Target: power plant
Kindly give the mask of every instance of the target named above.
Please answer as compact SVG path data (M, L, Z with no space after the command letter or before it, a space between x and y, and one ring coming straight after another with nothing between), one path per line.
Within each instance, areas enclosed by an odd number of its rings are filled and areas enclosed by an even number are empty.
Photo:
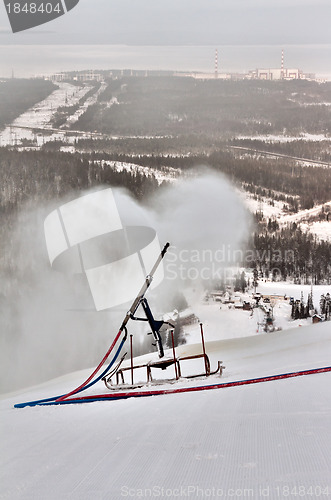
M286 80L301 79L305 79L309 76L303 74L303 71L297 68L284 68L284 51L282 48L281 59L281 64L280 68L258 69L249 71L248 77L252 79L269 80Z
M316 78L315 74L307 74L298 68L285 68L284 59L284 49L282 49L281 56L281 63L279 68L258 68L253 70L249 70L248 73L233 73L227 72L221 73L219 70L219 53L217 48L215 51L215 62L214 73L193 72L187 73L184 76L190 76L199 79L212 79L212 78L225 80L236 79L253 79L274 81L285 80L306 79L315 80ZM183 74L184 73L177 73L178 76L183 76Z

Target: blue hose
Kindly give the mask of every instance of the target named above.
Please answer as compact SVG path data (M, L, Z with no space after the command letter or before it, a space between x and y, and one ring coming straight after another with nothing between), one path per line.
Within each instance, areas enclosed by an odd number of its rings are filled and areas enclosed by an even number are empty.
M82 404L95 402L120 400L134 397L135 398L150 397L159 395L184 393L217 389L247 385L260 383L308 375L322 373L331 372L331 367L319 368L296 372L292 372L269 376L252 379L239 380L231 382L216 384L183 388L175 389L164 389L151 391L122 393L116 394L88 396L86 398L70 399L43 403L42 405Z
M102 379L113 365L118 357L119 354L126 340L126 335L121 342L118 349L115 354L115 355L105 370L94 380L87 385L80 389L77 393L82 392L89 388ZM54 402L58 399L67 395L65 394L45 399L38 400L24 403L19 403L14 405L15 408L23 408L28 406L32 407L34 406L41 405L44 403Z

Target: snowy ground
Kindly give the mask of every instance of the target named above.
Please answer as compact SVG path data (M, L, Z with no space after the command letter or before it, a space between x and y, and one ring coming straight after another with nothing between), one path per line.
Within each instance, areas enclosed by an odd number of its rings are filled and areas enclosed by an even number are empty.
M265 315L261 308L255 308L253 312L236 309L234 304L225 304L211 300L208 303L201 300L202 296L197 294L196 298L192 296L187 297L194 313L197 317L205 326L208 330L208 338L211 340L237 338L245 336L252 336L258 334L265 335L263 330ZM312 321L311 318L296 320L291 320L291 306L288 299L292 296L295 300L301 298L302 293L306 304L308 295L311 291L311 285L299 285L283 282L266 282L260 281L256 290L264 296L275 296L274 303L273 315L275 319L274 326L279 329L286 330L311 325ZM319 313L319 303L321 295L331 293L331 286L325 285L313 286L313 298L315 306ZM185 330L189 335L187 338L189 343L196 343L200 341L200 332L199 323L187 326L186 325ZM238 292L232 298L237 303L247 301L254 303L251 292L243 294ZM271 304L268 303L264 305L269 308ZM283 297L287 296L287 300Z
M321 212L323 208L331 208L331 201L320 205L317 205L310 209L300 210L297 213L291 214L286 213L284 209L284 202L280 202L272 199L273 198L259 197L259 199L254 199L254 195L243 190L237 190L238 193L243 202L250 212L254 214L258 212L262 213L265 219L276 218L279 225L286 225L294 222L300 225L303 231L308 231L317 236L318 240L331 241L331 221L321 221L309 222L309 218L316 216Z
M303 231L307 231L315 235L320 240L331 241L331 221L317 221L311 222L310 218L318 215L321 211L323 207L331 208L331 202L328 202L322 205L318 205L308 210L302 210L294 214L281 216L278 223L285 224L291 222L295 222L300 225Z
M238 193L243 202L250 212L254 214L261 211L266 219L271 218L278 218L284 216L285 213L283 207L285 202L280 202L272 199L272 198L261 197L258 199L254 199L254 195L246 191L241 190L237 190Z
M269 281L267 282L259 281L257 291L258 292L264 295L268 295L272 294L281 296L294 297L294 299L300 299L301 295L301 292L303 292L304 300L306 301L309 293L311 292L311 285L299 285L288 282L273 282ZM319 299L322 294L331 293L331 285L313 285L313 294L315 298L319 300Z
M164 181L173 182L177 180L181 174L181 171L182 170L164 166L162 170L143 166L131 163L115 161L107 161L103 160L101 161L94 161L94 163L98 165L102 168L106 165L111 167L115 171L120 172L124 170L130 172L138 172L149 177L153 174L160 185Z
M331 201L328 202L320 205L317 205L310 209L302 210L296 213L291 215L287 215L282 218L282 222L284 223L291 222L298 222L306 220L308 220L310 217L318 215L321 211L323 207L327 207L331 208Z
M329 498L331 494L331 436L329 430L331 409L330 374L326 373L239 387L173 395L71 406L14 409L12 404L68 392L84 381L92 370L83 370L13 394L3 395L0 401L1 423L1 463L0 498L18 500L48 499L53 500L143 498L272 498ZM329 366L331 353L330 322L298 328L300 322L291 322L288 315L290 307L284 300L278 299L274 312L278 322L283 321L283 331L271 333L256 332L257 310L251 319L249 312L229 308L223 304L212 302L207 304L196 301L192 308L204 325L207 352L214 371L220 359L225 367L222 377L214 375L207 379L182 380L175 384L163 383L163 388L186 387L233 381ZM258 291L265 295L293 296L299 298L302 290L306 299L311 287L282 283L259 283ZM199 324L187 327L189 343L175 349L178 357L201 353ZM183 363L183 374L203 371L202 359ZM106 393L104 385L100 382L86 392L90 394ZM135 358L136 365L158 357L156 353ZM330 291L330 287L314 287L314 296ZM153 374L162 379L175 376L171 367L169 373ZM136 370L135 380L144 380L145 370ZM166 350L166 356L171 357L172 353Z
M209 337L215 339L220 338L220 329L222 339L237 338L244 336L251 336L259 333L263 334L263 330L265 315L262 309L258 308L254 309L252 313L249 311L238 310L230 306L212 302L195 308L194 310L198 317L204 324L209 331ZM290 317L291 313L291 307L287 301L279 300L276 304L274 309L275 327L283 329L295 328L312 324L310 319L292 321ZM200 334L198 325L188 327L187 330L190 334L190 343L192 339L199 341Z
M304 230L316 235L319 240L323 240L326 241L331 242L331 221L322 221L318 222L315 222L307 224L301 224L301 228Z
M0 497L6 499L92 500L130 498L244 498L261 499L329 498L331 494L331 440L329 428L331 407L330 374L320 374L253 385L208 391L74 406L13 409L13 403L71 390L90 372L85 370L14 395L8 395L0 401L1 421L1 476ZM295 330L208 343L207 348L213 366L220 358L226 367L222 378L223 382L330 365L331 345L329 325L325 324ZM191 346L183 346L178 353L187 355L195 349Z

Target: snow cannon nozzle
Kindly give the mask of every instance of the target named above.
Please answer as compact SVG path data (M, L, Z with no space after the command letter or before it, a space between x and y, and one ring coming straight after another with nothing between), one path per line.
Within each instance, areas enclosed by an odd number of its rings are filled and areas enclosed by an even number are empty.
M164 247L161 253L162 257L163 258L168 249L170 245L170 244L171 243L167 242Z

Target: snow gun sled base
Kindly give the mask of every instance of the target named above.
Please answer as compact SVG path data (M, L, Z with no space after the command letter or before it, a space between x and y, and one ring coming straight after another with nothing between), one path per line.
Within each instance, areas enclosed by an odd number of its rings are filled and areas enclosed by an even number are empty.
M164 356L158 360L151 360L145 363L134 364L132 353L132 336L130 336L130 349L131 355L130 364L123 366L127 353L124 354L115 368L105 375L102 379L108 389L114 391L128 389L140 388L146 385L150 386L154 385L158 385L166 383L174 383L180 380L185 380L199 378L204 378L217 374L222 375L223 370L222 361L218 361L216 370L211 371L210 361L205 349L203 326L200 322L202 353L186 356L177 356L174 343L174 333L171 329L172 349L172 355ZM204 366L204 372L196 374L182 374L182 366L188 361L196 360L202 358ZM170 378L155 378L154 373L157 370L167 371L169 367L173 367L174 377ZM137 371L146 380L134 383L134 375ZM128 382L128 375L130 378Z

